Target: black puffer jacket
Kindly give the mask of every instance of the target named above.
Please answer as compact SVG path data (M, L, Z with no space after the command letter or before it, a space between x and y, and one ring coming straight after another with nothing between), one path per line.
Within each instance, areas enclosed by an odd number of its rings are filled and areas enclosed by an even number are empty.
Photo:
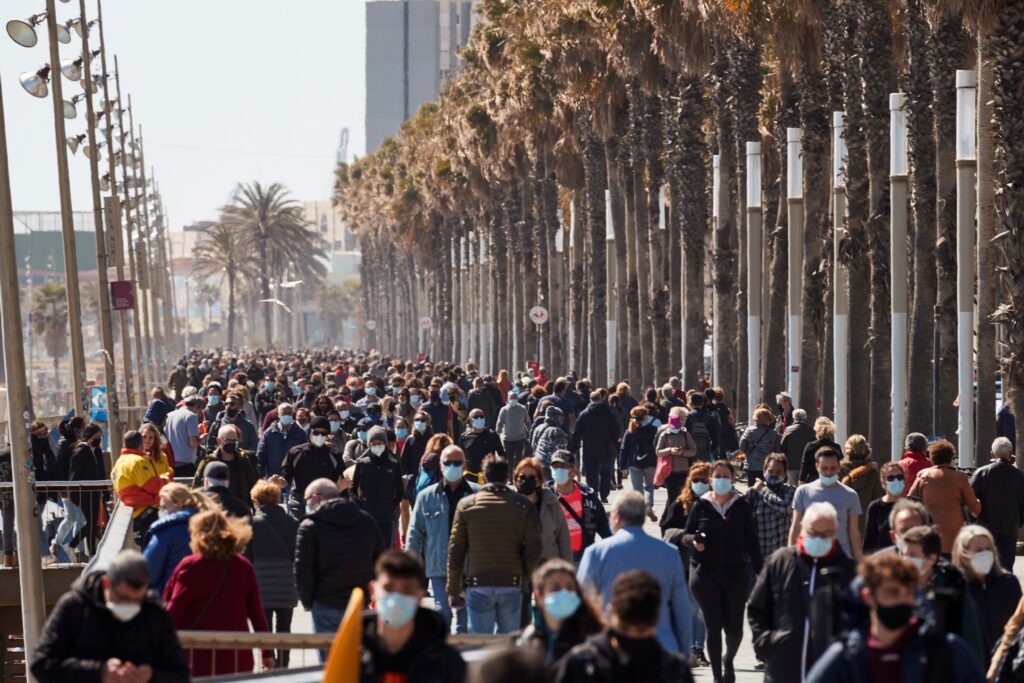
M398 506L404 495L401 464L395 456L386 450L379 457L370 452L357 460L352 490L361 507L371 515L377 522L390 522L394 519Z
M266 505L259 508L252 519L252 539L249 547L264 609L285 609L295 607L298 601L293 564L298 523L278 505Z
M295 575L299 598L305 608L310 609L314 602L341 609L346 607L352 589L356 587L366 588L373 577L373 565L386 547L377 524L369 514L361 510L357 504L347 499L337 499L324 502L300 523L297 534L295 554Z
M643 657L632 657L620 655L612 645L609 632L605 631L590 638L582 644L574 648L560 661L553 679L554 683L618 683L622 681L638 681L655 680L661 683L694 683L693 675L685 659L677 653L667 651L657 645L657 641L652 638Z
M281 467L281 476L292 484L288 506L295 518L300 518L304 512L305 507L304 498L306 489L315 479L326 478L336 482L343 471L342 457L328 445L318 448L308 442L301 445L293 447L287 452Z
M106 608L102 580L106 574L97 573L77 580L71 590L61 597L45 624L39 643L33 653L30 667L33 677L40 683L95 683L101 680L101 669L107 659L115 658L138 665L147 664L153 668L153 683L186 683L190 680L188 668L170 617L156 601L147 599L143 602L141 612L128 622L121 622Z
M394 673L406 673L409 677L401 679L409 683L462 683L466 674L466 665L457 651L446 643L447 635L444 623L439 614L429 609L420 607L415 616L415 625L413 634L403 649L389 656L393 660L408 662L407 671ZM360 683L374 683L387 679L380 667L381 646L378 638L375 613L369 613L363 616L363 632Z
M837 547L833 554L815 561L793 547L777 549L768 559L754 586L748 607L748 614L755 652L765 664L765 683L785 683L802 680L800 662L803 645L805 619L810 616L813 636L808 644L807 671L840 631L840 595L855 574L855 563ZM814 595L809 602L807 595L814 571Z

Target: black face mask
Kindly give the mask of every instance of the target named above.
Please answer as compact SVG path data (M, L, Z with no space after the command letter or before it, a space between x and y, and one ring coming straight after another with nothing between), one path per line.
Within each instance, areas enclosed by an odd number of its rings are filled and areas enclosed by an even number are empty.
M905 604L901 604L887 607L876 604L875 611L881 623L889 630L896 630L906 626L912 615L913 609L913 605Z
M237 442L228 442L221 445L221 450L227 453L233 454L237 452Z
M536 492L538 484L536 477L521 477L517 483L519 492L525 495L530 495Z
M226 417L233 418L237 417L240 411L239 408L234 407L226 408Z

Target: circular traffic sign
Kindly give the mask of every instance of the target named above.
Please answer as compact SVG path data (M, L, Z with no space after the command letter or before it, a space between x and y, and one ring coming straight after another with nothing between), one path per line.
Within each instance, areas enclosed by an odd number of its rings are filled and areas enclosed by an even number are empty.
M542 325L548 322L548 316L549 318L548 310L542 306L535 306L529 310L529 316L531 321L538 325Z
M432 328L432 319L428 316L424 316L419 319L419 323L421 327L426 330Z
M367 329L371 331L375 330L377 325L375 320L371 319L366 321L365 325Z

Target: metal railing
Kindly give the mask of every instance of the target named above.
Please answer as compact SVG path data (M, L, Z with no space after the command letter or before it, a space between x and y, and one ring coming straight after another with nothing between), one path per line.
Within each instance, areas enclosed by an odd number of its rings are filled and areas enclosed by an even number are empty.
M177 632L179 641L186 654L191 669L198 653L210 653L209 665L216 672L218 661L224 669L232 669L237 678L230 674L197 677L193 680L242 680L257 679L271 671L263 668L261 652L265 650L278 652L290 651L288 671L305 672L322 672L318 651L329 650L335 638L335 634L205 631L182 630ZM470 663L478 659L480 654L490 648L509 644L509 636L493 636L461 634L448 637L448 643L461 651L464 659ZM252 654L254 666L252 671L240 671L241 654L248 651ZM285 669L272 670L283 675ZM224 666L226 660L231 666Z

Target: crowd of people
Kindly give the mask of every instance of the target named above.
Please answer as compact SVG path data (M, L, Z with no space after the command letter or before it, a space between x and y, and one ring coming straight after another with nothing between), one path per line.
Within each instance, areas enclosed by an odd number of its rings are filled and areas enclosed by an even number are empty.
M754 410L750 426L738 426L721 390L707 385L687 390L679 377L635 395L627 383L606 387L572 373L552 378L544 368L486 375L475 367L334 350L301 352L193 352L179 361L164 387L155 388L142 425L127 432L109 473L118 500L133 510L133 535L142 552L125 551L103 572L83 577L52 613L30 666L37 680L172 681L208 675L290 666L289 651L180 650L174 630L289 632L297 605L311 612L315 633L335 633L355 590L365 591L362 681L520 680L583 681L690 681L694 667L707 667L716 682L732 683L746 624L765 681L1024 681L1024 600L1012 570L1024 514L1024 473L1014 465L1014 445L1002 436L992 444L992 462L969 475L957 469L954 445L911 433L901 460L881 463L861 434L837 443L835 425L825 416L813 421L784 394ZM102 427L75 418L62 425L63 440L36 468L81 470L82 480L107 477L98 445ZM95 545L103 502L76 497L62 501L66 514L52 546L69 554ZM447 636L466 633L499 636L514 648L469 671ZM43 427L33 430L33 449L45 450ZM655 509L658 488L668 494L664 509Z

